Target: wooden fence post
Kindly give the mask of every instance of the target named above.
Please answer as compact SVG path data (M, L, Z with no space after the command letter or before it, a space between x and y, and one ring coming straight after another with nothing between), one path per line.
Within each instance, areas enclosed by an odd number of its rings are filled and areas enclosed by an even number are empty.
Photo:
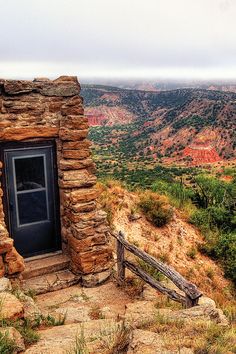
M141 250L137 247L133 245L126 241L123 232L113 233L111 234L116 238L117 242L117 279L119 284L123 283L125 279L125 268L127 268L137 275L146 282L159 291L175 301L177 301L184 304L187 308L198 305L199 298L203 295L198 289L196 285L188 281L180 274L170 266L163 263L152 256ZM135 264L125 260L125 250L130 252L163 274L169 279L181 290L185 293L185 297L177 292L166 287L162 284L154 279L147 273Z
M123 244L117 239L117 271L118 281L119 283L123 283L125 279L125 270L124 253L125 249ZM120 237L124 238L124 236L121 232L119 233Z
M192 299L186 294L185 298L186 300L186 308L190 308L194 306L197 306L198 304L199 298L193 299Z

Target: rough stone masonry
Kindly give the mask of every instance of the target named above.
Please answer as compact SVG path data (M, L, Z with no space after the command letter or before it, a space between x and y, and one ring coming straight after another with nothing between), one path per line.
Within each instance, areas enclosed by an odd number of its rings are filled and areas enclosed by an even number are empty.
M32 81L0 80L0 142L25 141L23 142L52 140L56 142L58 174L58 182L60 198L60 208L62 251L70 255L71 263L71 270L76 274L80 274L85 277L92 277L94 284L108 275L112 259L112 253L108 243L108 227L106 221L106 213L100 210L97 202L98 192L95 186L94 166L90 151L90 143L87 139L88 129L88 122L84 116L83 101L80 95L80 86L76 77L62 76L55 80L44 79L36 79ZM0 276L10 276L20 274L24 269L24 261L14 247L13 240L7 229L2 200L3 194L2 188L0 188ZM0 175L2 175L2 160L0 166Z

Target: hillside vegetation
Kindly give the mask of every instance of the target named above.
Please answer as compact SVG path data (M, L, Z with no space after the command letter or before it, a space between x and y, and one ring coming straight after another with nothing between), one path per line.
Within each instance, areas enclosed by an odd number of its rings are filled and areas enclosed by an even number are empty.
M236 155L236 93L198 89L180 89L169 91L154 92L148 91L128 90L107 86L85 85L82 90L87 111L96 116L98 111L103 113L105 118L105 125L92 127L90 131L90 138L94 143L95 151L99 158L117 161L126 159L130 161L155 160L164 161L170 159L185 163L191 162L183 153L185 148L192 145L200 149L214 148L213 155L218 153L221 159L234 159Z
M184 339L185 346L193 348L196 354L210 353L215 354L234 353L236 348L235 337L236 305L235 299L236 271L236 175L235 162L236 94L194 89L185 89L161 92L150 92L120 89L103 86L90 86L83 89L86 104L91 117L102 111L100 119L93 119L94 126L90 128L90 138L93 142L93 152L97 167L98 184L101 191L100 203L106 211L111 228L124 233L127 240L163 262L172 266L190 281L196 284L201 291L215 301L230 321L231 327L223 329L212 328L202 325L194 327L188 326L185 333L185 326L163 316L159 317L155 326L149 323L145 328L147 336L150 332L164 333L170 349L176 348L179 336ZM165 283L167 280L157 271L139 261L138 265L157 280ZM135 285L134 293L139 292L140 284L136 279L129 282ZM168 301L159 306L168 307Z
M225 276L229 278L236 284L236 201L236 178L229 182L220 179L206 174L199 174L186 184L181 180L172 177L169 181L160 177L152 183L150 189L137 189L139 196L139 201L135 207L143 212L149 222L153 223L154 226L161 227L170 223L176 213L180 213L188 223L196 226L202 234L204 241L203 243L195 244L189 252L191 258L195 258L197 252L209 256L216 261L220 261L221 265L224 270ZM112 219L112 205L104 205L110 219ZM116 200L116 191L108 199L109 203L113 204L113 196ZM189 235L186 235L186 242L188 241ZM132 212L134 214L134 206ZM175 208L175 213L172 212Z

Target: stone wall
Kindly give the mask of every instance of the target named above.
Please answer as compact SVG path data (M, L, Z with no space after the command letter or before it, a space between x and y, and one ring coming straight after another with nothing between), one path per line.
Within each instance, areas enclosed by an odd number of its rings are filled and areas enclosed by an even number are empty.
M53 81L46 79L37 79L30 81L0 80L0 142L17 141L42 141L46 139L55 140L57 148L58 180L60 196L60 206L62 249L71 256L71 270L77 274L96 274L105 271L110 268L112 253L107 241L108 230L105 213L99 209L97 202L98 192L95 187L96 179L94 175L94 164L91 157L90 148L90 143L87 139L88 129L88 121L84 116L83 101L80 95L80 87L76 77L67 77L63 76ZM22 258L16 251L13 245L13 241L9 236L4 219L4 212L2 202L0 204L0 276L6 274L11 275L21 272L24 268L24 263ZM2 162L0 162L0 175L2 170ZM0 196L2 197L2 189L0 189Z

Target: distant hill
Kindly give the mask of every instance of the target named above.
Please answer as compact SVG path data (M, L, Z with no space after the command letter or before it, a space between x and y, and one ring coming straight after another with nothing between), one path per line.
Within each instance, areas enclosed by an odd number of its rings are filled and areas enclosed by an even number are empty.
M152 80L148 79L140 80L106 80L102 79L98 81L97 80L96 84L105 87L113 87L124 89L138 90L149 91L167 91L179 89L187 89L185 88L199 89L212 90L230 92L236 92L236 80L230 81L207 81L185 80L180 81L176 80ZM89 82L86 83L89 84Z
M219 161L219 159L232 159L236 157L236 93L211 90L187 88L160 92L125 89L101 85L83 85L82 92L86 108L85 112L88 116L92 126L98 126L91 129L91 137L96 146L106 148L112 147L115 153L127 154L131 157L137 158L145 156L156 159L170 159L190 162L194 160L194 164L206 163ZM203 160L198 160L195 156L200 156ZM196 145L200 153L196 154ZM192 150L194 156L190 155Z

